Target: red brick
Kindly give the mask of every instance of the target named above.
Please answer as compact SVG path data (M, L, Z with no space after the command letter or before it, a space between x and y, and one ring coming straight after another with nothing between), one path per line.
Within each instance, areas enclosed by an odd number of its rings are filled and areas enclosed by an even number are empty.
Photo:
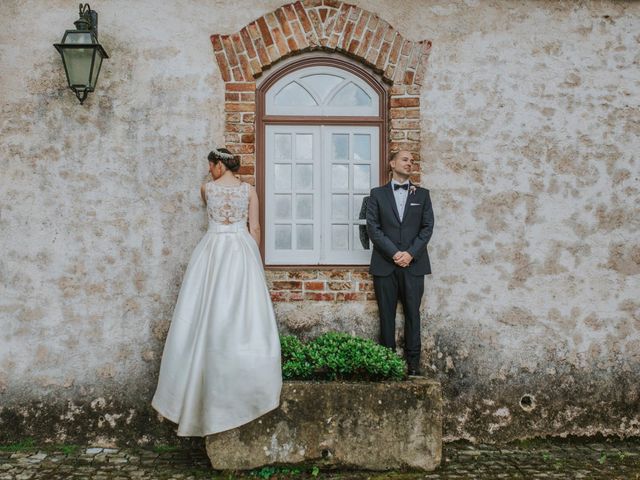
M407 138L408 140L419 141L421 140L421 136L420 131L409 131L407 134Z
M255 172L255 167L250 165L246 166L240 166L237 172L239 174L253 175Z
M270 292L270 294L272 302L283 302L288 300L288 292L284 291L279 291L275 292Z
M216 58L221 74L223 81L228 82L231 80L231 75L229 66L224 52L219 52L215 54Z
M252 132L251 134L243 134L240 139L242 143L255 143L255 136Z
M273 12L267 13L269 14L264 15L264 17L271 31L278 26L278 22L276 17Z
M307 32L311 32L312 26L304 8L298 1L294 5L296 12L304 31Z
M368 29L367 29L364 34L362 41L360 42L360 46L356 53L359 57L363 57L363 56L366 52L369 45L374 32Z
M269 56L262 40L258 39L255 43L256 50L260 61L263 67L269 66L271 64L271 60Z
M255 156L252 154L242 154L238 155L240 158L240 162L241 166L255 166Z
M314 10L310 10L307 12L309 20L313 26L313 30L315 33L317 39L323 40L323 23L319 17L318 13ZM332 21L331 20L331 16L330 14L328 22Z
M261 39L261 36L256 22L255 21L247 25L248 32L251 39L254 42L259 39Z
M300 281L273 281L271 288L273 290L302 290L303 283Z
M241 120L241 115L238 113L226 113L225 118L225 120L226 124L239 123Z
M403 150L411 152L415 151L419 151L420 146L420 142L412 142L407 141L403 142L390 142L389 147L391 151L398 151Z
M359 45L359 41L355 40L352 40L349 45L347 51L350 53L355 55L355 54L358 49Z
M330 281L332 282L328 282L328 289L334 291L338 291L353 290L354 287L353 282L347 281Z
M231 40L232 40L235 52L238 54L245 51L246 50L242 41L239 33L234 33L236 34L231 35Z
M267 47L273 44L273 40L269 31L269 28L266 22L264 17L260 17L256 22L261 34L261 37L264 43Z
M336 301L366 301L367 298L365 293L349 292L338 292L336 295Z
M406 70L404 76L403 82L408 85L412 84L414 79L414 71L410 70Z
M237 81L241 81L250 80L245 78L239 66L235 66L237 67L232 67L233 80Z
M253 73L253 77L255 78L256 76L262 72L262 66L259 60L255 58L251 59L250 60L250 66Z
M335 301L335 293L321 293L309 292L305 292L305 300L318 301Z
M349 21L346 25L345 27L343 36L341 37L340 44L339 46L343 49L346 49L350 42L355 24L353 21Z
M227 58L229 62L230 67L234 68L233 67L238 65L238 60L231 40L228 35L223 35L221 38Z
M210 37L212 44L213 44L214 52L219 52L223 50L223 45L219 34L215 34Z
M244 102L246 103L238 102L226 102L225 107L225 111L232 112L255 112L255 103L251 102Z
M346 22L351 12L350 13L351 6L347 4L343 3L340 8L340 10L336 13L336 17L333 30L330 32L335 34L340 35L344 32Z
M398 58L403 41L402 36L398 33L396 33L389 56L387 63L391 64L395 64Z
M395 70L395 66L393 65L388 65L383 74L383 77L391 82L393 81Z
M373 286L373 282L369 281L362 281L358 282L357 290L361 292L367 292L372 291L374 290Z
M236 92L226 92L225 95L225 101L229 101L236 102L240 100L240 94Z
M253 114L244 113L246 114L242 114L242 122L251 124L255 123L255 114L251 113Z
M331 7L336 8L340 5L340 1L338 0L323 0L323 5Z
M247 27L244 27L240 32L241 37L245 48L249 57L253 58L257 56L257 53L254 47L250 36Z
M322 281L307 281L305 282L304 283L304 288L306 292L306 290L323 291L325 288L325 283Z
M255 82L233 82L225 84L225 88L227 91L248 92L255 92L256 88Z
M321 8L317 10L319 11L318 12L322 21L324 22L326 19L328 13L328 9L326 8Z
M420 103L419 97L391 97L390 107L418 107Z
M391 128L394 129L419 130L420 128L420 122L413 120L392 120L391 124Z
M244 53L243 53L238 55L238 56L240 63L241 68L245 79L252 79L253 77L253 72L249 64L248 56Z
M255 102L255 93L253 92L247 92L245 93L240 93L240 101L245 102Z
M289 295L289 301L303 301L305 298L303 293L301 292L290 292Z
M292 4L288 4L282 7L288 20L291 21L296 21L297 17L294 9Z
M372 14L368 12L363 10L358 21L356 24L353 36L354 39L360 40L362 36L368 21L371 15Z
M277 47L274 45L267 46L267 51L272 63L280 59L281 57Z
M420 109L407 109L405 110L406 116L406 118L420 118Z
M225 127L225 132L240 133L254 133L255 129L255 125L245 124L226 124Z
M298 22L293 22L291 25L292 29L294 33L294 37L300 49L307 47L309 44L306 37L303 35L302 31Z
M381 69L385 66L388 53L391 47L390 43L385 41L382 45L378 56L375 62L376 68Z
M287 40L287 44L290 51L294 52L300 49L297 44L294 37L289 37Z
M275 15L281 27L283 34L288 37L292 34L292 32L288 22L285 14L282 8L278 8L275 12Z
M255 145L251 144L231 144L227 147L232 153L237 154L245 154L254 153L255 151Z
M353 271L352 274L352 279L362 281L362 280L367 281L371 280L371 274L367 271Z
M406 40L405 40L402 47L401 51L401 55L403 55L408 56L410 52L413 45L413 42Z
M275 28L272 32L275 39L275 43L280 53L280 56L286 56L289 52L288 45L282 33L279 28Z
M240 135L235 133L225 133L224 138L225 144L228 143L240 143Z
M406 109L402 108L391 108L390 111L390 118L393 119L406 118Z

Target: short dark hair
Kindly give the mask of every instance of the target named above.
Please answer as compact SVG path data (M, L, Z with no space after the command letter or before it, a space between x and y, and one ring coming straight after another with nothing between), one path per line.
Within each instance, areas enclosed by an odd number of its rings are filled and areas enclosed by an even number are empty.
M224 148L219 148L214 151L211 151L208 155L208 161L217 164L221 161L225 167L231 171L234 172L238 171L240 167L240 161L238 157L233 155L228 149ZM217 155L218 152L224 154L223 156Z

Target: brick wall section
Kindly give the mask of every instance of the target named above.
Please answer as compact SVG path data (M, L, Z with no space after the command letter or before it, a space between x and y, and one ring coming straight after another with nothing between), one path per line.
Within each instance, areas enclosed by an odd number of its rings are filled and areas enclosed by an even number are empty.
M340 52L360 62L379 74L383 81L389 85L389 129L390 151L403 149L412 152L416 162L413 182L420 184L420 88L423 83L431 45L430 41L414 42L406 39L390 24L373 13L350 4L332 0L303 0L283 6L253 21L238 32L228 35L214 34L211 38L215 57L225 84L225 142L228 149L241 157L240 178L255 185L255 145L256 79L265 70L282 59L302 52L315 50ZM300 301L304 300L335 301L353 300L360 301L372 300L372 292L361 288L370 288L370 279L359 278L368 274L358 271L334 271L311 270L303 272L268 271L274 301ZM348 279L330 279L329 275L348 275ZM307 274L310 278L296 278Z

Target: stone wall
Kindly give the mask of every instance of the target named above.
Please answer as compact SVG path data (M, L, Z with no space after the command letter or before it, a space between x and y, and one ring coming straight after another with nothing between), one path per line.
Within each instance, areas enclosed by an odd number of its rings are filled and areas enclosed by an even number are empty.
M539 435L640 435L638 376L640 372L640 271L638 162L640 3L371 1L350 2L382 18L410 41L433 41L420 93L421 183L432 191L437 226L430 247L434 274L427 279L423 343L425 367L444 384L445 438L495 441ZM164 339L189 254L205 230L207 220L199 198L199 184L207 178L206 152L224 141L225 132L225 84L209 37L213 34L232 34L284 4L270 0L239 8L233 1L111 2L93 6L100 13L100 39L111 56L104 64L97 89L81 107L66 86L60 59L52 46L76 18L75 6L61 1L1 2L0 79L2 117L0 143L0 440L29 434L60 441L90 437L108 441L169 441L172 430L149 410ZM331 272L314 271L270 273L273 292L312 294L319 281L331 297L310 302L289 297L275 304L281 328L309 337L334 328L373 338L376 334L375 302L339 296L338 282L351 282L351 294L370 287L364 273L350 270L348 278L331 278Z

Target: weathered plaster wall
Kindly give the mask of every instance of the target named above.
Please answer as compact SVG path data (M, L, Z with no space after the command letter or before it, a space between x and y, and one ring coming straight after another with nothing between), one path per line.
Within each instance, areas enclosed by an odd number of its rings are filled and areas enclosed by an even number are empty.
M613 2L412 2L353 1L390 22L409 39L434 41L422 96L423 182L433 193L437 229L430 246L434 275L426 281L425 364L442 382L445 398L445 438L496 440L544 434L640 434L640 253L638 200L640 4ZM206 174L205 152L222 139L224 93L208 35L233 32L282 4L271 0L240 8L233 1L121 2L92 4L100 13L100 39L112 58L105 62L97 90L81 107L67 88L58 56L52 46L76 18L75 3L13 0L0 3L0 82L2 117L0 137L0 412L2 439L21 434L23 426L47 423L50 438L78 438L88 433L106 439L121 436L127 425L147 435L142 441L172 435L167 425L158 424L148 406L173 305L190 252L205 229L206 216L200 204L198 186ZM309 334L334 328L375 336L375 310L368 304L316 304L277 305L283 328Z

